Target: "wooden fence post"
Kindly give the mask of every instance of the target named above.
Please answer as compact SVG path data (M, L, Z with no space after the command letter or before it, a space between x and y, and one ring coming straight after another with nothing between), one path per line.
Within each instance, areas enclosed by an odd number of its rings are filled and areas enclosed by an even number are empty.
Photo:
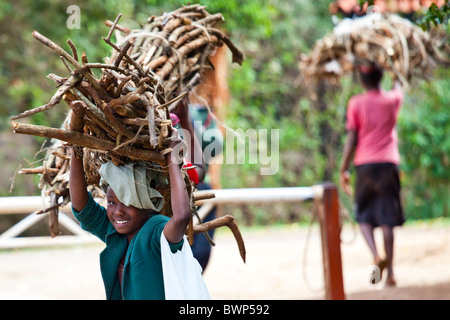
M326 293L326 299L333 300L344 300L345 296L343 282L343 274L342 270L340 230L338 192L336 186L330 183L325 183L323 186L323 192L322 201L323 209L319 211L319 217L322 242L322 247L324 274Z

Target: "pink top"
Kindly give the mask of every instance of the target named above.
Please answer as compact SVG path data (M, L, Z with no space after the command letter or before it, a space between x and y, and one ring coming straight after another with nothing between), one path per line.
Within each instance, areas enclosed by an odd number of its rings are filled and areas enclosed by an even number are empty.
M400 157L398 149L398 141L396 128L397 116L403 100L403 94L401 89L396 89L386 92L378 90L370 90L365 93L353 96L349 101L347 111L347 117L346 130L353 130L357 132L357 145L354 160L354 165L360 165L370 163L390 162L398 165L400 161Z

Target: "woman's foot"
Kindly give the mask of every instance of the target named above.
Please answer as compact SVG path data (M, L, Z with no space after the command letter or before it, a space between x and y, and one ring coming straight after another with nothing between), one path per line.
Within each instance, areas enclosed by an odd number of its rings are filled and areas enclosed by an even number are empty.
M378 268L379 272L379 278L372 275L371 278L372 278L371 280L372 284L376 284L380 282L382 278L382 274L384 269L386 268L388 264L387 260L379 258L376 258L374 262L374 265Z
M380 257L376 262L375 260L375 264L380 270L380 281L382 277L382 274L384 270L388 265L388 261L385 259L381 259Z
M391 277L390 277L386 279L386 286L388 286L392 287L396 286L396 282L395 278Z

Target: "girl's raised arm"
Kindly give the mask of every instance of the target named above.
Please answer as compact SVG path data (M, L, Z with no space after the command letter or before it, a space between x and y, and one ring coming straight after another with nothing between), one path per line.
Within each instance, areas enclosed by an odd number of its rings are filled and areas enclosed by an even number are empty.
M82 159L77 157L73 149L70 162L70 167L69 188L72 206L76 211L80 212L84 208L88 201L89 197L87 190L87 185L84 172Z
M183 236L191 218L191 214L190 201L186 187L178 162L179 158L169 152L166 156L169 174L169 178L171 189L171 199L172 217L165 226L164 230L164 234L167 240L172 243L177 243L182 240ZM176 141L171 143L170 147L174 148L180 141Z

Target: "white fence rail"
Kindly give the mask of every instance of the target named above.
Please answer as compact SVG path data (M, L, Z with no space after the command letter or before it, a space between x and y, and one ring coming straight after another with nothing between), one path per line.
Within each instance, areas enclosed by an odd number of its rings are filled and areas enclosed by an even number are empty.
M48 217L48 213L36 214L38 211L50 206L50 197L30 196L22 196L20 197L0 197L0 215L13 214L28 214L26 217L1 234L0 235L0 249L9 249L30 247L53 246L69 245L91 243L100 242L97 238L89 233L81 229L78 223L66 214L71 214L71 209L69 204L59 209L58 222L74 235L63 235L53 238L50 236L26 237L18 237L25 231L43 219Z
M28 216L20 221L0 235L0 248L11 248L62 245L96 242L98 239L90 234L81 229L77 222L70 218L67 214L71 215L70 204L60 208L59 217L58 222L75 235L63 235L53 238L49 236L33 237L19 237L20 234L49 215L46 213L37 215L36 212L50 206L50 198L37 196L23 196L21 197L0 197L0 215L11 214L28 214ZM203 204L199 211L199 217L205 217L213 207L217 205L245 203L263 203L286 202L300 202L321 196L322 186L314 186L312 187L297 187L263 188L221 189L208 190L204 192L215 193L215 198L198 202Z

